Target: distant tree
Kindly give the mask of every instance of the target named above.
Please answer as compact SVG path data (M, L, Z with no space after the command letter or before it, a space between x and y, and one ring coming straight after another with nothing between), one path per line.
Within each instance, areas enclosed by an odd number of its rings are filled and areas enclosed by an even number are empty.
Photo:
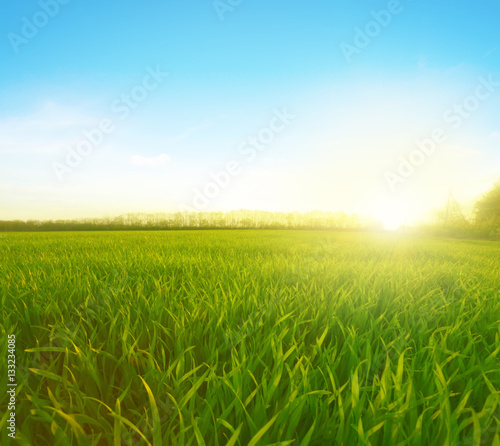
M498 182L475 204L476 221L480 224L486 224L492 226L500 227L500 182Z

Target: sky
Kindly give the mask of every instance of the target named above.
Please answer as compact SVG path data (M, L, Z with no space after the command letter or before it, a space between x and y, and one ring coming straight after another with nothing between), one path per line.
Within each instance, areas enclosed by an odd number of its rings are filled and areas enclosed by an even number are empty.
M228 0L98 1L58 0L24 1L6 0L0 18L0 219L61 219L113 216L129 212L252 209L288 211L343 211L374 215L388 224L412 223L427 218L446 203L450 190L468 213L477 198L500 179L500 33L497 28L500 5L497 1L401 0L356 2L345 0Z

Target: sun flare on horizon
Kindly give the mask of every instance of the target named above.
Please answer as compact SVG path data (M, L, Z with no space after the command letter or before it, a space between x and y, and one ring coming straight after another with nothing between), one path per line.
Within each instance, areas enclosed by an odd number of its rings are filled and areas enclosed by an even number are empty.
M379 197L374 200L369 208L369 214L375 219L383 225L384 229L391 230L397 230L402 226L408 223L407 215L401 203L394 199L386 197Z

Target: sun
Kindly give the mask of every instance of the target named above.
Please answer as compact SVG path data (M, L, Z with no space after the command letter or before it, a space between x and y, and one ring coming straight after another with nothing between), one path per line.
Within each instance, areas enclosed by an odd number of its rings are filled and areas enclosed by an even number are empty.
M394 199L386 197L379 197L373 201L369 208L369 214L384 226L385 229L390 230L398 230L405 222L405 215L403 206Z

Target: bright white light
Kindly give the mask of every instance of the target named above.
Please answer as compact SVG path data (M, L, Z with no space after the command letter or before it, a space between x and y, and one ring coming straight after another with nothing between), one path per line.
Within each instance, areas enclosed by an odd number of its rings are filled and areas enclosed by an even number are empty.
M369 213L377 220L383 224L385 229L392 230L396 230L400 228L400 226L404 224L405 220L405 213L402 205L392 198L384 197L379 197L373 201L369 209Z

